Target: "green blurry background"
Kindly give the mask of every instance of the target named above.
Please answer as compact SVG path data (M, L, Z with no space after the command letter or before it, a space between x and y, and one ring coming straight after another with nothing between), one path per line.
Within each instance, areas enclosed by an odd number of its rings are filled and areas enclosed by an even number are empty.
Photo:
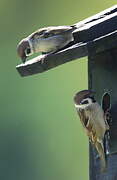
M86 58L74 61L56 68L44 73L24 78L20 77L14 66L20 63L20 59L17 57L16 50L17 43L23 38L31 33L38 28L51 25L67 25L75 23L99 12L117 3L113 0L88 0L90 1L82 0L67 1L65 0L33 0L29 1L25 0L0 0L0 179L3 180L88 180L88 140L85 136L75 110L73 102L73 96L75 92L87 88L87 62Z

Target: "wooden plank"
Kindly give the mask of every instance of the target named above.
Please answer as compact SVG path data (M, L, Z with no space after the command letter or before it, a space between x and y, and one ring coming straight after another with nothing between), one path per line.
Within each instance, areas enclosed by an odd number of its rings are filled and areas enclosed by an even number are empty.
M85 42L90 41L96 38L103 36L116 30L117 30L117 12L114 13L110 15L107 15L100 19L98 19L87 24L86 24L74 32L75 43L80 42Z
M76 26L79 28L73 33L74 37L74 41L69 44L68 46L54 54L48 55L42 55L32 59L28 61L24 64L21 64L17 66L16 67L21 76L27 76L39 73L41 73L57 66L63 64L81 57L88 56L88 48L92 48L94 53L110 48L114 46L115 46L116 41L117 19L117 5L104 11L98 14L76 24ZM111 38L115 37L114 38L114 39Z
M99 38L97 38L94 40L87 43L88 53L88 55L94 55L101 52L111 49L117 46L117 30L113 32Z
M79 22L75 24L78 28L79 27L83 24L85 24L95 21L104 17L107 15L113 14L113 13L117 12L117 5L116 5L112 6L112 7L100 12L101 13L97 13L97 14L87 18L86 19Z
M47 55L42 55L37 57L32 60L27 61L25 64L18 65L17 67L16 67L21 76L25 76L32 75L37 73L41 73L57 66L68 62L74 59L80 58L86 56L88 54L87 50L86 43L81 43L83 44L78 44L71 46L71 47L61 51L55 54Z
M19 65L16 67L21 76L27 76L39 73L41 73L57 66L82 57L87 56L91 53L93 54L105 51L114 47L116 47L117 41L117 31L114 32L109 34L105 36L103 36L92 41L90 41L86 43L79 43L72 46L55 54L53 54L46 56L45 55L39 56L33 59L28 61L24 64Z

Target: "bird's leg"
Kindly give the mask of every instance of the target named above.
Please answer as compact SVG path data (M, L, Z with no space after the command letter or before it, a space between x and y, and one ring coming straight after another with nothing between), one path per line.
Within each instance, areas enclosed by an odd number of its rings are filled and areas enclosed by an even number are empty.
M42 64L43 64L46 57L53 54L57 52L58 51L53 51L49 52L48 53L46 52L42 52L42 56L43 54L44 56L41 60Z
M95 144L97 152L98 152L100 160L101 166L101 170L103 173L106 169L106 161L104 149L103 141L98 142L98 140Z

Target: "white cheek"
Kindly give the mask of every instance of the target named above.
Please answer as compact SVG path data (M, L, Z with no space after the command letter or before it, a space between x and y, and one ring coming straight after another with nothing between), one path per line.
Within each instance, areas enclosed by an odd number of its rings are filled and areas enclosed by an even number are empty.
M79 109L84 109L89 106L89 104L85 104L79 105L75 104L75 107Z

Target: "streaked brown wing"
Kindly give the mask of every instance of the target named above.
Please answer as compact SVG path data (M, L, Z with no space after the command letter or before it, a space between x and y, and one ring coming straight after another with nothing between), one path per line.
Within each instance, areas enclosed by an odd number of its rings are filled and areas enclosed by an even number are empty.
M30 35L33 39L34 37L35 36L46 37L44 38L59 34L63 33L67 31L70 32L71 30L71 32L75 30L77 28L75 26L71 27L73 26L51 26L49 27L41 28L34 32Z
M80 118L81 124L82 122L83 127L87 129L87 124L90 124L88 122L89 120L90 119L85 116L85 112L82 108L82 110L80 110L79 109L78 114Z
M89 118L90 117L86 117L85 112L83 109L79 111L78 110L78 114L80 118L80 120L82 124L86 131L86 132L90 139L92 143L95 143L96 139L96 132L94 128L93 129L93 124Z

